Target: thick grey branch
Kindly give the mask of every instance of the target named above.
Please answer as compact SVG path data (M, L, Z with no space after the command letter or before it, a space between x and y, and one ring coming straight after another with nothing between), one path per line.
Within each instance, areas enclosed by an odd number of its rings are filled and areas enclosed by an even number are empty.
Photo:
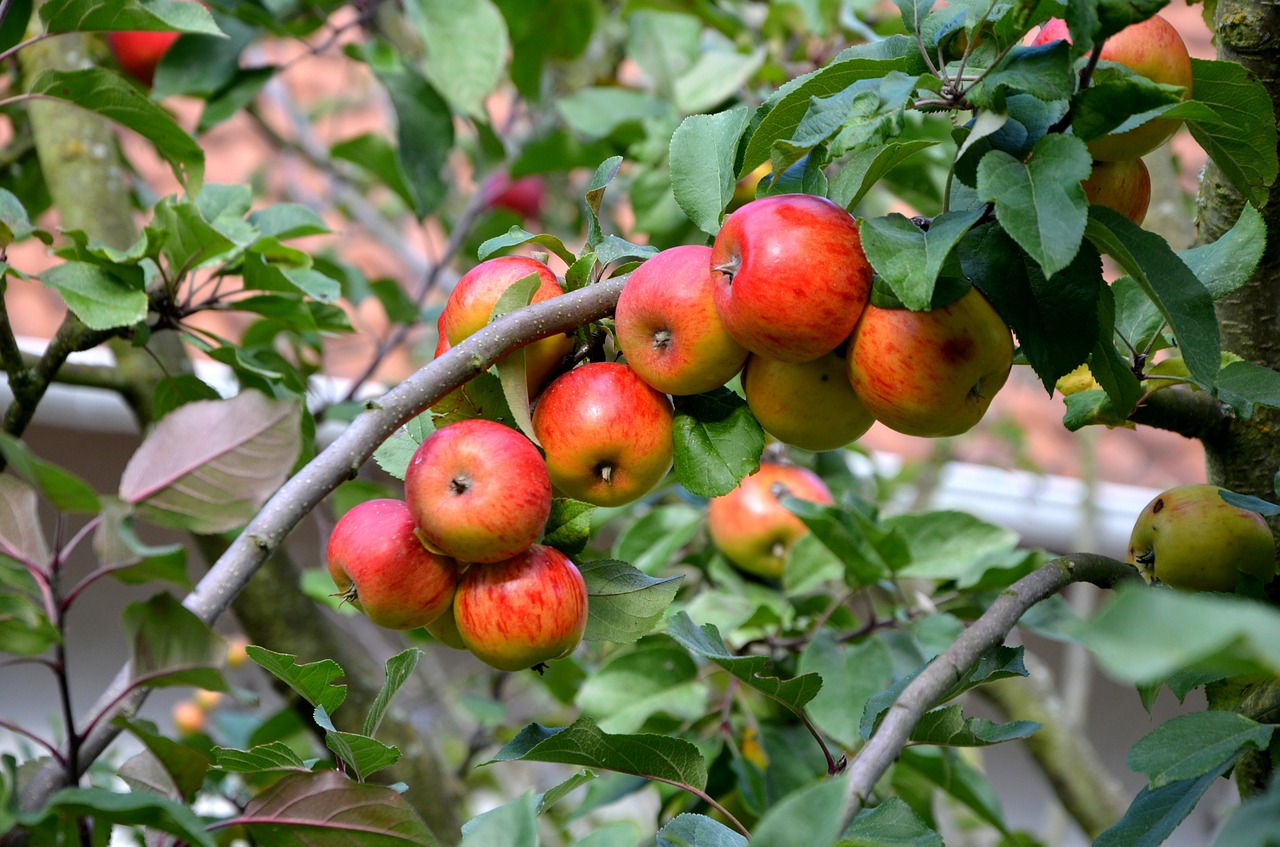
M850 765L844 803L842 830L848 826L862 809L877 783L901 752L918 721L944 693L963 678L987 650L1000 644L1028 609L1074 582L1088 582L1107 589L1122 581L1139 578L1137 571L1130 566L1110 558L1092 554L1070 554L1056 559L1014 583L970 626L908 685L885 714L883 721Z
M184 605L203 621L210 624L223 613L265 561L282 544L289 532L337 486L353 476L381 443L400 427L453 389L489 368L502 355L535 340L574 329L611 314L627 277L623 275L519 310L494 322L427 365L367 407L339 437L277 491L184 600ZM65 774L50 765L37 774L23 792L23 807L38 808L64 783ZM81 767L93 763L118 732L107 718L100 721L81 746ZM123 667L92 709L92 715L113 702L129 683L129 667ZM124 700L116 711L134 711L147 694L144 688Z

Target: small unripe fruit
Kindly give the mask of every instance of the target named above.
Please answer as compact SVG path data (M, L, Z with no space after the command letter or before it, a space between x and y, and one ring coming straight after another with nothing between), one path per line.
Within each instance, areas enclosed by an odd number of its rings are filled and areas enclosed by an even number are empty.
M175 728L181 735L186 736L194 735L203 731L206 725L206 712L195 701L185 700L174 705L171 717Z

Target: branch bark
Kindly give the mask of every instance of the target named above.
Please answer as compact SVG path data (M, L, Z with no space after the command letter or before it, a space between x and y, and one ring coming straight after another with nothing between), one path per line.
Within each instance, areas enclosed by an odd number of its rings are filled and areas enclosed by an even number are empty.
M512 312L473 335L367 406L342 434L283 485L239 535L182 602L203 622L211 623L224 612L270 555L280 547L290 531L338 485L355 475L379 445L397 429L454 388L486 370L504 354L540 338L572 330L611 314L627 278L625 274ZM38 808L63 785L65 776L57 767L45 766L23 790L22 801L25 808ZM93 762L119 732L107 718L81 743L82 768ZM125 665L91 710L98 712L116 700L128 684L130 669ZM113 713L131 713L139 707L148 693L141 689L112 709Z
M893 763L910 738L910 734L924 713L934 706L940 697L967 674L987 650L1002 643L1021 617L1033 606L1074 582L1088 582L1103 588L1110 588L1121 582L1140 578L1136 570L1127 564L1099 555L1077 553L1055 559L1013 584L940 655L909 683L885 714L883 721L850 765L844 800L842 831L849 826L870 797L875 785Z

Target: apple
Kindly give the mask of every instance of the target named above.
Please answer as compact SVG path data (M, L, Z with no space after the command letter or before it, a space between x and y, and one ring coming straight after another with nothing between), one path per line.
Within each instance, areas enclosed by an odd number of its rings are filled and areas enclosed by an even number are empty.
M448 610L458 579L458 565L451 559L428 550L419 538L408 508L402 500L376 499L357 504L340 518L331 533L327 548L327 564L329 572L340 593L377 625L393 629L411 629L426 625Z
M453 649L466 651L467 647L458 629L453 609L452 603L449 610L430 623L425 626L426 631L440 643Z
M539 218L546 196L545 182L542 177L534 175L527 176L512 180L506 173L498 173L486 180L482 188L482 201L487 208L504 209L519 215L527 220Z
M494 307L502 295L511 285L532 274L539 275L540 283L532 299L535 304L564 293L554 274L544 263L526 257L510 256L490 259L478 264L461 277L451 293L440 317L440 324L451 348L488 324ZM558 334L533 342L525 348L528 392L533 397L573 350L573 338L564 334Z
M862 404L880 422L899 433L927 437L953 436L968 431L983 417L993 397L1005 383L1012 366L1014 347L1011 333L989 302L973 287L953 303L930 311L867 306L854 332L848 357L849 379Z
M148 88L152 85L156 68L161 60L179 36L178 32L158 31L126 31L107 33L107 42L121 70L127 75Z
M716 312L710 266L711 247L688 245L666 249L642 263L629 277L619 297L615 312L615 331L618 346L632 369L647 383L663 393L679 395L698 394L722 386L740 371L748 354L742 346L730 336Z
M766 162L757 166L750 172L736 183L728 208L732 211L755 199L758 188L762 181L772 173L771 163Z
M405 473L405 496L412 519L426 542L434 549L465 563L490 563L507 559L528 548L539 539L550 513L552 498L551 481L545 462L535 446L523 434L507 426L484 419L470 419L449 424L429 434L416 449Z
M715 239L711 256L716 310L730 335L749 351L782 361L797 362L813 360L831 351L847 338L868 299L873 273L861 247L858 225L846 210L824 198L793 193L754 199L728 216Z
M175 704L172 710L172 721L175 728L181 736L193 736L203 731L206 726L206 711L197 703L191 700L184 700Z
M535 545L511 559L482 567L470 567L462 577L454 601L454 619L462 641L470 651L487 664L505 671L516 671L571 654L582 638L587 620L587 594L583 577L569 558L553 547Z
M835 503L830 491L819 476L807 468L782 463L762 462L758 471L742 480L738 487L726 494L711 499L708 510L708 530L714 545L732 564L745 572L773 579L781 577L789 551L798 539L809 531L803 522L780 503L781 497L788 496L825 505Z
M1129 26L1105 40L1099 59L1123 65L1157 83L1181 86L1185 88L1184 99L1191 99L1192 67L1185 43L1175 28L1163 17L1156 15L1146 20ZM1180 119L1156 118L1124 132L1104 136L1088 143L1090 154L1097 161L1118 161L1139 158L1164 143L1183 124ZM1060 40L1071 41L1067 25L1063 19L1050 19L1031 42L1038 45Z
M1151 179L1146 165L1140 158L1110 162L1097 161L1093 163L1091 175L1081 183L1089 204L1109 207L1140 226L1144 221L1151 197Z
M861 437L876 421L859 400L849 380L845 356L833 351L808 363L787 363L752 354L748 359L742 375L742 386L748 406L766 432L781 442L806 450L817 451L838 449Z
M1197 591L1234 591L1240 572L1250 574L1267 583L1276 572L1276 552L1271 530L1260 515L1227 502L1221 497L1222 488L1209 484L1188 484L1175 487L1160 494L1147 504L1136 520L1129 543L1127 561L1137 567L1148 582L1155 580L1175 588Z
M616 506L633 502L654 488L672 467L674 410L669 398L646 383L627 364L606 362L586 363L554 379L533 407L532 428L546 455L546 463L554 486L568 497L600 506Z

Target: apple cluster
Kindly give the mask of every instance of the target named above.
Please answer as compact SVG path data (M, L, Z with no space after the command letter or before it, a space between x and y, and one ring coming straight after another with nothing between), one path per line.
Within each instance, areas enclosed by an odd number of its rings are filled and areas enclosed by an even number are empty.
M1091 175L1081 183L1090 204L1109 207L1139 225L1144 221L1151 197L1151 181L1149 171L1141 159L1169 139L1182 123L1179 118L1155 118L1126 131L1109 134L1088 143L1088 149L1094 161ZM1192 96L1192 65L1185 43L1177 31L1166 19L1158 15L1129 26L1104 41L1099 60L1122 65L1154 82L1183 87L1185 100ZM1071 41L1068 26L1063 19L1052 19L1044 25L1032 41L1032 45L1043 45L1062 40Z

